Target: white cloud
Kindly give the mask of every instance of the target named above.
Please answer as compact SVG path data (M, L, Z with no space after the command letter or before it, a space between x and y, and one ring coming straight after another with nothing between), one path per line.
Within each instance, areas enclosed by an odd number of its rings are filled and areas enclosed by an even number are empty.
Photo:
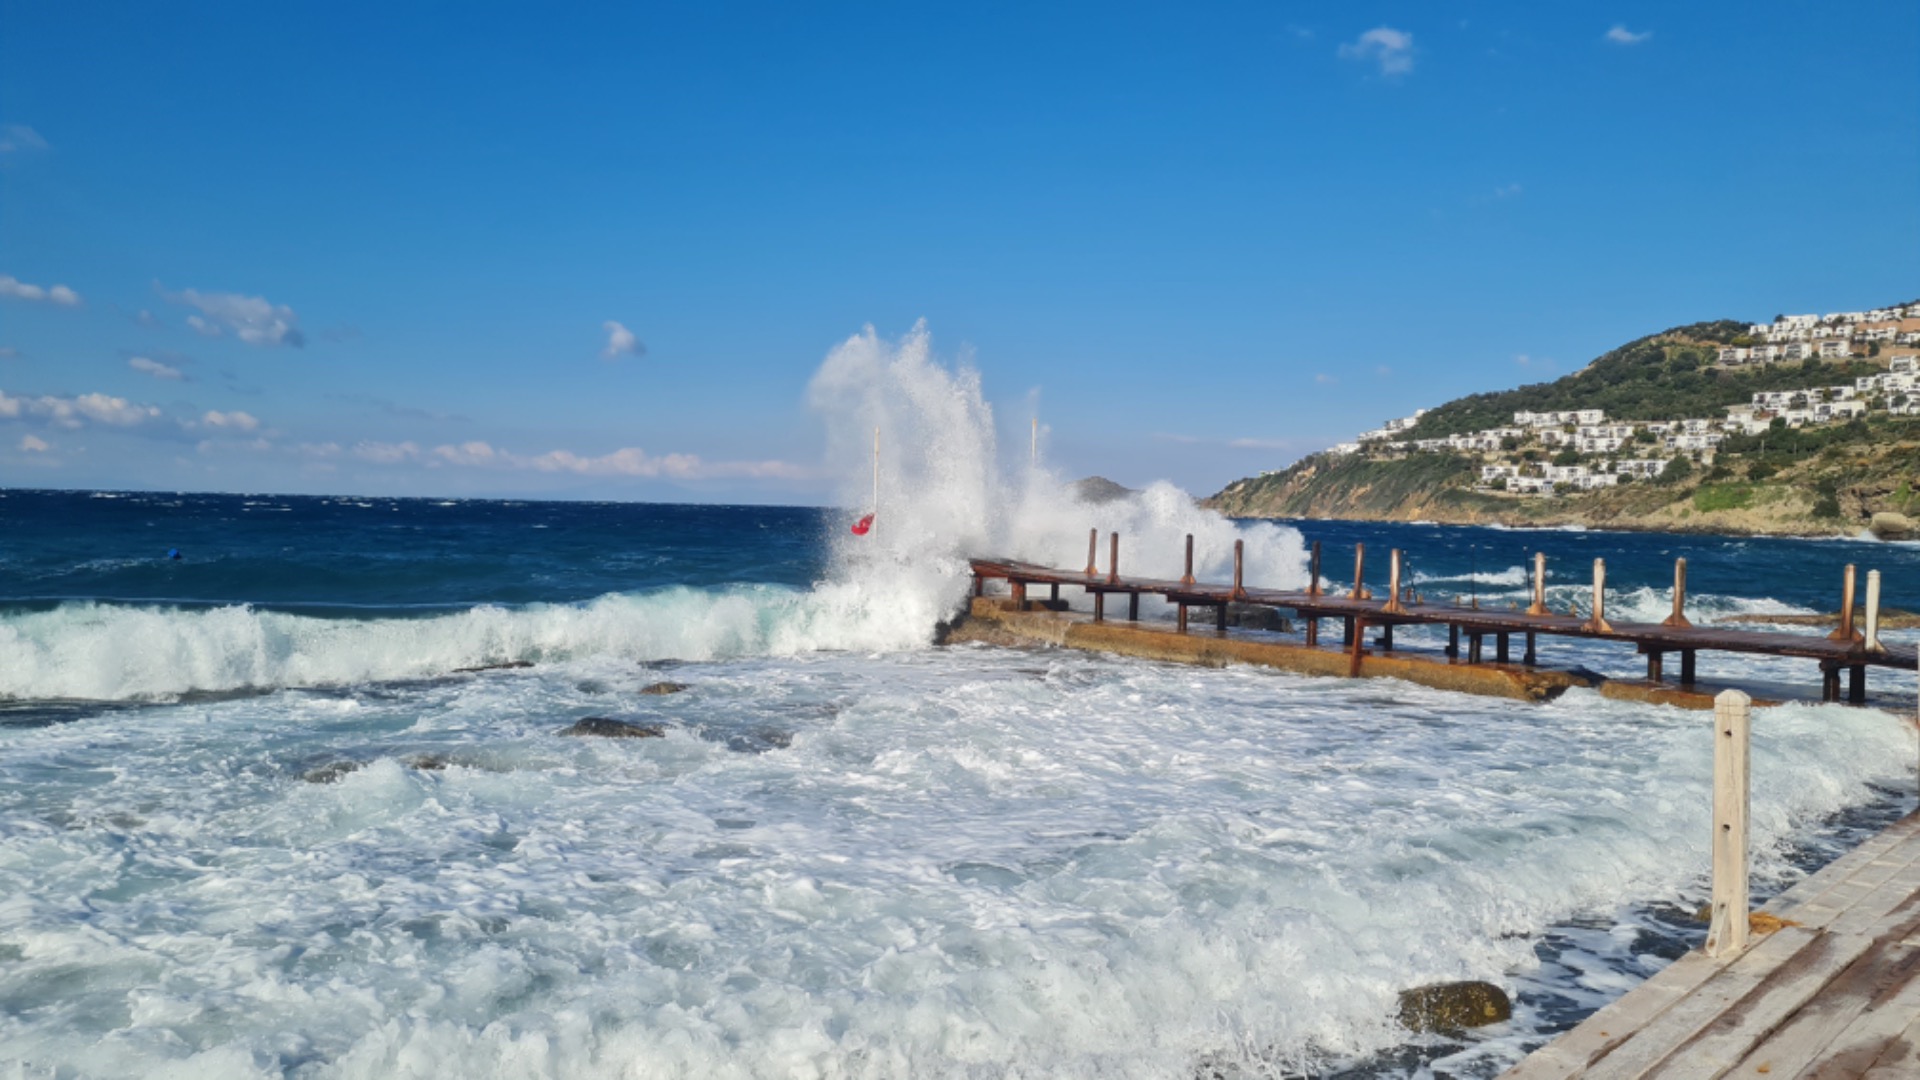
M1411 73L1414 65L1414 52L1413 35L1409 32L1383 26L1363 32L1354 42L1341 45L1338 50L1339 57L1352 60L1377 63L1383 76L1392 77Z
M599 456L582 455L561 448L536 455L523 455L496 448L486 442L475 440L457 444L444 444L425 450L413 442L390 443L362 441L351 452L358 459L379 464L423 463L429 467L486 468L581 475L692 480L727 478L773 479L801 479L812 475L807 468L783 461L740 461L708 462L696 455L676 453L656 456L637 448L624 448ZM302 445L301 454L313 457L332 456L340 451L334 444Z
M1653 37L1653 31L1633 32L1629 30L1622 24L1616 24L1603 35L1605 40L1614 44L1627 45L1639 44Z
M32 128L22 124L8 124L0 127L0 155L19 153L38 152L48 148L48 142Z
M20 451L30 453L44 453L50 449L50 444L34 435L28 434L22 437L18 445Z
M318 459L325 459L337 457L343 452L339 443L330 441L323 443L302 443L295 447L294 452L300 456Z
M260 346L280 346L303 347L305 339L298 327L298 316L288 305L272 303L263 297L249 297L235 293L205 293L189 288L176 293L160 292L171 303L195 308L199 313L187 316L187 324L199 334L209 337L221 337L230 334L245 343Z
M144 356L133 356L128 359L128 366L134 370L164 380L182 380L185 376L179 369Z
M67 307L79 306L81 298L73 289L61 284L45 287L20 281L10 275L0 275L0 296L32 302L44 302Z
M41 417L56 426L68 429L80 428L87 421L114 426L132 427L161 415L158 408L99 393L91 393L71 398L48 396L12 398L0 390L0 419L12 419L27 416Z
M252 432L258 429L259 421L253 416L243 411L222 412L210 410L202 416L201 422L205 427L240 432Z
M380 464L392 464L419 459L421 453L419 446L413 442L391 443L372 441L363 441L356 444L352 452L354 456L363 460Z
M608 320L602 326L608 336L607 342L601 353L603 359L612 360L624 355L645 356L646 346L639 342L635 334L618 321Z
M457 445L443 445L435 448L432 455L437 459L454 465L475 466L492 464L501 457L488 443L475 440Z

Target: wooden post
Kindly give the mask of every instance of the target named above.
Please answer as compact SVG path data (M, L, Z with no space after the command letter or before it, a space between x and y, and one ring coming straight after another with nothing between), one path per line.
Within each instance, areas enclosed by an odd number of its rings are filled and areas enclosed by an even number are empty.
M1309 597L1318 597L1321 592L1321 544L1318 540L1311 544L1309 573L1310 577L1308 591Z
M1382 626L1382 633L1377 643L1385 650L1390 651L1394 648L1394 624L1387 623Z
M1870 570L1867 577L1866 606L1866 620L1864 646L1868 652L1886 652L1886 647L1878 638L1881 575L1879 570Z
M1351 616L1347 616L1343 618L1343 632L1342 645L1349 645L1355 640L1355 619Z
M1496 663L1505 664L1509 662L1509 648L1510 644L1509 633L1503 631L1496 634Z
M977 573L972 576L972 595L975 597L980 597L984 595L985 579Z
M1535 559L1532 603L1525 613L1537 616L1550 614L1545 603L1545 571L1546 558L1543 552L1536 552Z
M1582 630L1594 633L1611 633L1612 629L1605 619L1604 614L1605 566L1603 559L1595 558L1594 563L1593 606L1591 618L1583 625Z
M1690 686L1695 682L1696 674L1696 650L1684 648L1681 652L1681 681L1684 686Z
M1129 600L1128 617L1129 621L1137 622L1139 619L1139 601L1140 595L1137 591L1129 594Z
M1459 654L1460 628L1458 624L1449 624L1449 642L1445 650L1445 655L1456 658Z
M1716 696L1714 720L1715 740L1713 792L1712 883L1711 921L1705 951L1713 957L1734 956L1746 948L1748 937L1749 870L1748 825L1750 805L1749 759L1751 698L1739 690L1727 690Z
M1401 595L1402 553L1400 549L1392 549L1390 553L1390 569L1389 596L1382 609L1385 613L1404 613L1405 610L1401 603Z
M1842 608L1840 614L1840 626L1830 636L1830 640L1852 643L1858 641L1859 637L1854 628L1854 613L1856 589L1856 568L1854 564L1847 564L1844 571Z
M1190 586L1196 583L1193 571L1194 557L1194 539L1192 534L1186 534L1185 541L1185 569L1180 584Z
M1685 558L1678 558L1675 564L1675 571L1672 612L1668 618L1663 621L1662 625L1677 628L1688 628L1692 625L1683 614L1686 592L1686 574L1687 562Z
M1085 573L1088 578L1096 577L1098 572L1096 563L1098 530L1097 527L1090 530L1089 543L1089 552L1087 565Z
M1647 651L1647 677L1649 681L1656 683L1663 682L1663 664L1664 652L1650 647Z
M1110 566L1108 580L1110 584L1118 584L1120 579L1118 572L1119 535L1117 530L1110 534Z
M1363 585L1365 544L1359 542L1356 546L1355 561L1355 577L1353 590L1349 599L1358 600L1364 598L1364 590Z
M1866 677L1866 666L1857 664L1849 667L1848 672L1848 703L1856 705L1863 705L1866 701L1867 682Z
M1526 647L1522 662L1526 666L1535 666L1537 662L1536 639L1536 632L1529 630L1525 636Z
M1059 583L1051 583L1050 590L1050 601L1056 603L1059 601Z
M1093 622L1104 622L1104 599L1106 595L1104 591L1095 591L1093 595Z
M1305 644L1309 647L1317 647L1319 638L1320 620L1318 616L1307 615L1305 619Z
M1482 659L1482 647L1483 635L1479 632L1469 632L1469 648L1468 663L1477 665Z
M1024 611L1026 607L1026 582L1009 578L1010 594L1015 611Z
M1365 626L1364 621L1349 619L1349 624L1353 626L1350 646L1349 677L1359 677L1363 648Z
M1216 631L1220 633L1225 633L1228 627L1228 606L1224 601L1216 606Z
M1243 564L1244 542L1240 539L1236 539L1234 543L1234 562L1232 599L1242 601L1247 600L1247 594L1243 586Z
M1177 632L1185 635L1188 631L1188 606L1184 601L1177 604Z

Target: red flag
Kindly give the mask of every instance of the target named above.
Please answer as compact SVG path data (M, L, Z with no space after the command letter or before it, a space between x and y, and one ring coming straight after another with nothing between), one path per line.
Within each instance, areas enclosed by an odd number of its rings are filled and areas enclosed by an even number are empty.
M851 531L854 535L863 536L867 535L871 528L875 518L875 514L869 513L860 519L851 526Z

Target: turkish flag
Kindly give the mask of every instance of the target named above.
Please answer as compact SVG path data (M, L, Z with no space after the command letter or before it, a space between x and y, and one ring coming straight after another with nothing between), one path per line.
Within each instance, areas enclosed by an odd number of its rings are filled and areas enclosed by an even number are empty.
M870 513L861 518L851 526L851 531L854 535L863 536L867 535L871 528L875 518L874 514Z

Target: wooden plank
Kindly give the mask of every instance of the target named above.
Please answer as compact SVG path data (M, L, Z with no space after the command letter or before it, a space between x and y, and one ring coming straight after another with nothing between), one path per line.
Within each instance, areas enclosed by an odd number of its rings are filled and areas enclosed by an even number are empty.
M1856 1076L1915 1015L1920 1013L1920 950L1910 946L1872 950L1774 1033L1757 1043L1735 1066L1741 1074L1771 1074L1776 1076L1817 1075L1825 1063L1844 1059L1864 1062L1851 1071Z
M1775 1032L1817 996L1828 991L1839 976L1865 957L1875 943L1870 937L1819 934L1789 960L1775 967L1760 984L1725 1010L1695 1036L1677 1048L1645 1075L1706 1080L1723 1076L1759 1042Z
M1862 1080L1910 1080L1920 1073L1920 1019L1917 1019L1892 1040L1866 1072L1862 1074Z
M1535 1080L1584 1075L1591 1064L1612 1051L1674 1003L1685 997L1726 966L1698 952L1690 952L1660 971L1630 993L1603 1006L1590 1017L1502 1074L1501 1080Z
M1637 1078L1643 1076L1669 1054L1694 1037L1817 937L1817 932L1792 926L1774 933L1718 971L1695 990L1654 1017L1618 1047L1594 1063L1587 1074L1600 1080Z

